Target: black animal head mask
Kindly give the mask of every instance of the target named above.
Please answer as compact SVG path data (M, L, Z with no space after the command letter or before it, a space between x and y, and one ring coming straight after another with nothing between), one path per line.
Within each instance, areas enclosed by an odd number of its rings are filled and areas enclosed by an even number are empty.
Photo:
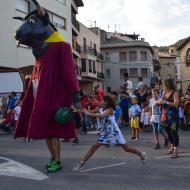
M51 22L48 14L47 11L46 11L40 7L39 8L35 10L28 14L25 18L19 17L14 17L14 19L21 20L24 22L19 28L16 32L15 38L19 41L19 44L21 44L34 48L39 47L43 45L45 39L47 39L54 31L58 31L57 30L53 25ZM41 9L43 14L40 13L39 9Z

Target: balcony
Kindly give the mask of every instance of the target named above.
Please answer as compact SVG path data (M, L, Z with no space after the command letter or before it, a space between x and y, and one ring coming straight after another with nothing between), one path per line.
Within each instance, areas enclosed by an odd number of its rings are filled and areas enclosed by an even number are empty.
M81 76L85 78L93 79L97 79L97 73L96 73L91 70L88 70L84 71L83 69Z
M87 46L82 46L81 49L81 54L82 52L90 54L98 58L96 59L98 60L103 61L103 56L100 52L96 52L98 51L90 46L89 46L85 45Z
M74 27L77 31L78 32L80 32L80 25L75 16L73 14L72 17L72 23Z
M104 73L98 72L97 73L97 78L100 79L104 80Z
M98 52L97 55L97 61L103 61L104 59L103 54L102 54Z

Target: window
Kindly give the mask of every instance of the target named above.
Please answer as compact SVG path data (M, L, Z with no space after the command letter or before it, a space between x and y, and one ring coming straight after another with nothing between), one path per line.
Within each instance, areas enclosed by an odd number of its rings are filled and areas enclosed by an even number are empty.
M190 66L190 47L187 51L186 56L186 66Z
M147 68L141 68L141 77L143 78L147 78L148 76L148 72Z
M24 13L28 14L29 10L29 2L26 0L16 0L16 2L15 6L16 10L20 11Z
M129 60L132 61L137 61L137 52L135 51L130 51L129 54Z
M96 74L96 63L97 62L93 61L93 73Z
M127 61L127 53L125 52L121 52L119 53L120 61Z
M133 78L137 78L138 76L137 68L130 68L129 71L130 77Z
M31 2L29 2L29 12L31 12L35 10L36 10L36 6Z
M56 26L63 29L66 29L66 19L58 16L54 14L52 14L52 23Z
M92 63L90 59L89 62L89 72L92 73Z
M109 53L105 53L105 59L108 60L110 59L110 57Z
M187 58L188 61L190 61L190 51L188 51Z
M86 46L86 38L83 38L83 46Z
M83 38L83 44L84 52L88 51L87 50L86 38Z
M128 73L128 70L126 69L120 69L120 79L124 79L124 73Z
M110 78L111 76L110 69L106 69L106 78Z
M95 43L94 45L94 50L96 50L96 46L97 47Z
M84 59L81 60L82 72L86 72L86 60Z
M141 51L140 54L140 60L143 61L147 61L147 52L145 51Z
M56 1L65 5L66 5L66 0L56 0Z

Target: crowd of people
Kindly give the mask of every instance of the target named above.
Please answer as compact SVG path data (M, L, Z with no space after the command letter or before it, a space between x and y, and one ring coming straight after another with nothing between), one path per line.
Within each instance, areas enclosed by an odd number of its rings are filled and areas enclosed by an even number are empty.
M110 92L101 98L96 88L95 91L94 97L99 98L99 103L95 109L90 110L88 106L85 111L79 112L97 119L97 125L99 126L100 130L98 141L94 144L74 169L79 170L85 163L96 151L101 145L120 145L125 151L139 155L142 161L144 162L146 158L146 153L128 147L119 127L131 127L132 133L131 139L137 140L141 139L140 135L141 131L153 131L154 141L155 139L155 145L154 149L156 150L161 148L160 141L160 136L162 136L164 140L164 145L166 148L170 145L167 154L170 154L172 159L178 158L179 135L178 132L179 128L184 126L184 100L188 100L188 92L185 97L181 97L175 87L174 81L170 78L163 81L163 85L160 83L156 83L150 88L144 85L141 77L135 91L132 91L132 83L126 76L125 79L126 79L119 92ZM127 88L129 83L129 89Z
M180 98L180 94L176 91L174 83L172 79L165 79L162 86L161 83L156 83L150 88L143 84L141 77L134 91L131 83L126 76L125 81L118 92L114 91L106 93L102 90L99 85L96 86L92 95L86 95L81 89L80 94L81 102L83 109L74 111L75 133L75 138L71 140L73 144L80 144L79 136L81 130L85 133L93 128L100 132L98 140L91 148L80 162L77 167L75 167L76 170L80 169L84 164L95 152L101 145L105 145L109 147L112 144L121 146L126 152L130 152L138 155L143 162L146 160L146 153L137 150L129 147L126 143L125 139L120 129L126 127L130 127L132 132L131 139L134 140L141 140L141 132L153 132L155 144L154 150L161 148L160 141L160 136L162 136L164 140L164 146L167 147L170 145L169 149L167 153L170 154L173 159L178 157L178 152L179 140L178 129L185 126L184 105L184 100L190 100L190 91L188 88L186 96ZM1 115L0 126L6 130L14 130L18 119L22 104L22 100L17 98L16 93L12 92L8 97L3 97L1 100L1 104L0 111ZM68 143L71 139L62 139Z
M14 131L16 126L17 121L18 121L21 109L22 104L22 100L18 98L16 92L12 91L9 96L3 96L0 103L0 128L5 131L10 132Z
M155 145L154 149L161 149L160 140L160 136L162 136L164 140L164 145L166 148L170 144L169 151L166 153L171 154L171 158L177 158L178 154L179 138L178 131L179 127L184 128L185 123L184 106L184 101L189 100L189 96L188 89L186 96L182 97L178 92L175 87L174 83L172 79L167 79L163 81L163 85L160 83L156 83L150 88L143 84L143 81L140 79L138 84L134 91L132 89L132 83L126 78L125 82L121 87L120 91L116 92L117 91L106 93L101 90L99 86L94 89L94 96L88 96L81 92L81 101L83 106L88 112L81 113L85 118L83 124L83 130L85 133L92 122L94 127L101 132L104 127L101 122L101 118L93 114L97 113L101 114L104 113L105 109L103 105L103 98L106 94L111 97L115 103L114 115L116 123L119 128L126 127L131 127L132 132L131 139L140 140L141 138L140 136L141 132L153 132L154 142L155 140ZM81 141L77 141L78 144ZM129 90L128 87L128 82L129 84Z

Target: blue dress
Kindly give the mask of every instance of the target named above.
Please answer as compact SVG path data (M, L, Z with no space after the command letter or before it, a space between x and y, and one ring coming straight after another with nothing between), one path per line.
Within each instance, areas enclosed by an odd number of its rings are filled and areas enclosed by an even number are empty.
M122 134L116 122L114 114L111 117L111 115L104 118L103 118L101 122L102 122L102 127L100 133L100 135L98 139L98 142L102 144L114 144L112 145L119 144L126 144L126 142L123 135Z

